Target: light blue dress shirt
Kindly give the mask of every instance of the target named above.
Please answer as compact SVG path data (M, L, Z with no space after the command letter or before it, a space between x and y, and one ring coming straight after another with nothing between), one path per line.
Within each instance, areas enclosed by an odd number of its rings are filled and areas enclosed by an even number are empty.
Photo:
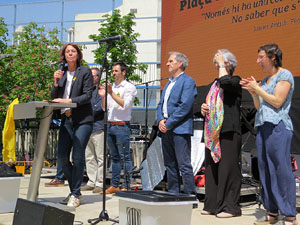
M265 78L262 82L262 86L261 88L265 91L270 94L274 94L275 88L278 82L283 81L288 81L291 85L288 95L285 101L279 109L276 108L271 105L265 101L260 97L260 106L256 114L255 121L255 127L262 126L265 122L269 122L274 124L275 125L279 124L280 121L283 121L284 124L288 130L292 130L293 132L293 125L291 119L289 115L289 111L291 106L292 97L294 89L294 79L292 73L286 69L284 69L281 71L271 80L269 84L267 84L267 79L268 81L269 76Z
M168 118L167 103L168 100L172 89L176 82L178 78L182 73L183 75L183 72L181 73L176 77L175 78L171 77L169 79L170 83L167 88L166 91L164 98L163 107L163 114L165 118Z

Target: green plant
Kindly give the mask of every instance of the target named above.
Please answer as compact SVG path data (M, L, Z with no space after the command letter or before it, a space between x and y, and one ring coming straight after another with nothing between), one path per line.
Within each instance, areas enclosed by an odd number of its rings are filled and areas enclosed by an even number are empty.
M0 127L4 121L7 106L11 103L13 99L18 98L20 103L31 101L40 101L45 99L50 100L50 90L52 83L53 74L58 66L59 54L62 44L58 38L58 30L56 29L46 31L44 27L40 27L35 23L32 22L23 28L23 31L18 33L14 33L13 38L15 44L6 48L4 52L7 54L12 54L13 56L8 58L6 62L0 68L0 122Z
M102 17L106 19L101 21L100 22L99 34L93 34L88 37L96 41L100 39L118 35L123 35L124 39L117 41L112 41L107 57L108 71L108 79L113 82L113 78L111 75L112 64L118 61L122 61L126 63L128 67L126 78L128 80L134 81L141 82L141 77L135 72L138 70L145 73L147 69L147 65L142 63L138 63L136 54L138 53L136 47L134 43L139 35L139 34L134 32L133 27L136 23L132 20L136 17L133 13L129 13L129 14L122 17L119 10L114 10L112 15L107 14ZM95 62L101 65L103 59L106 46L105 44L101 44L99 48L93 51L95 54Z

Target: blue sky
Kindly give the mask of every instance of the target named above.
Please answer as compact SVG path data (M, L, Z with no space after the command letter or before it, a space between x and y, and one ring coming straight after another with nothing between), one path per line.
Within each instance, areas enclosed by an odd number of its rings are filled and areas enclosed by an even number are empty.
M0 16L4 18L5 22L8 26L10 34L13 30L13 26L15 19L17 24L22 25L31 22L42 23L39 25L45 24L47 28L51 29L54 27L60 28L60 23L62 16L62 0L0 0ZM73 23L74 17L75 14L86 13L90 13L107 12L121 5L123 0L63 0L64 4L63 21L64 19L64 28L68 29ZM16 10L14 9L16 4Z

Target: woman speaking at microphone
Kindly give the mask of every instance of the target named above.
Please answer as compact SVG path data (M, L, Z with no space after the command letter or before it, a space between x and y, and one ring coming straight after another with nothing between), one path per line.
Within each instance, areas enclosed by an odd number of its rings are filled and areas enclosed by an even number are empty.
M62 103L76 103L77 107L72 109L68 108L61 109L61 115L62 121L59 132L58 147L58 159L62 166L64 174L68 181L70 190L71 193L60 203L66 204L70 207L78 207L80 204L81 195L80 188L83 178L84 172L85 149L92 131L92 127L93 119L91 101L93 86L93 77L90 69L81 65L83 56L81 51L77 45L70 43L63 46L60 55L60 62L66 62L67 65L54 72L54 82L51 91L51 95L53 102ZM70 155L72 149L72 164L70 161Z

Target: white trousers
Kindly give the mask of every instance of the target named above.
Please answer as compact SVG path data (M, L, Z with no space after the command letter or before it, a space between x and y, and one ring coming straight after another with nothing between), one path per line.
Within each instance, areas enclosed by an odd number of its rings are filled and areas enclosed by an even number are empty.
M103 165L104 137L104 131L100 130L102 131L97 131L92 133L89 139L86 149L85 153L86 167L87 173L89 180L87 184L89 186L93 187L97 186L99 187L103 187Z

